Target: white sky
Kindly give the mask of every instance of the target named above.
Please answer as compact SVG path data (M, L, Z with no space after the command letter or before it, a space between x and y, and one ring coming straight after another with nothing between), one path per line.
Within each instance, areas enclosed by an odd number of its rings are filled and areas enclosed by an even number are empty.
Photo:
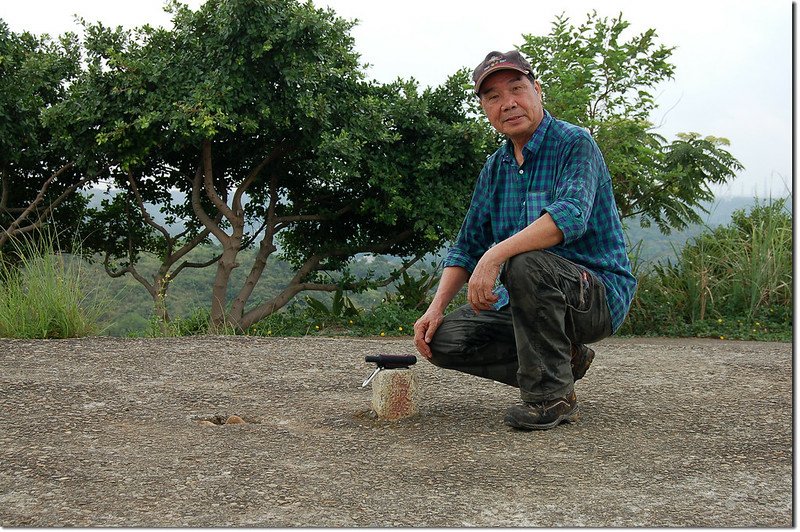
M781 196L792 190L792 3L788 0L673 0L667 3L637 0L552 0L547 2L528 0L315 0L315 5L332 7L343 18L360 20L353 32L356 49L370 66L367 74L381 82L413 77L423 86L437 85L462 66L472 68L491 50L507 51L522 43L522 33L545 35L556 15L564 12L578 25L592 9L609 18L621 12L632 25L626 32L630 36L655 27L661 44L677 47L671 59L676 66L675 79L658 88L659 107L651 121L662 125L658 132L671 141L677 132L692 132L729 138L731 152L746 166L733 182L716 190L718 195ZM73 15L131 28L145 23L169 26L169 16L163 12L163 0L0 0L0 16L15 31L56 34L77 29ZM188 0L189 5L196 8L202 0Z

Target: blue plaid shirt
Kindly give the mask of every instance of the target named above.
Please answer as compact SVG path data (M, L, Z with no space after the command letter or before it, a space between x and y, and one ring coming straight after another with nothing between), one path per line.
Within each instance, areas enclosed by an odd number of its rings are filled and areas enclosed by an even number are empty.
M472 273L478 261L490 246L519 232L547 211L564 235L564 241L548 250L591 271L604 283L614 333L620 327L629 309L637 284L632 274L621 223L614 199L611 178L599 149L589 133L579 127L553 118L546 110L543 120L528 143L523 147L524 163L519 167L514 156L512 143L508 140L488 159L478 179L469 210L454 244L445 258L444 266L460 266ZM508 304L508 291L501 285L495 291L500 299L494 306L497 310Z

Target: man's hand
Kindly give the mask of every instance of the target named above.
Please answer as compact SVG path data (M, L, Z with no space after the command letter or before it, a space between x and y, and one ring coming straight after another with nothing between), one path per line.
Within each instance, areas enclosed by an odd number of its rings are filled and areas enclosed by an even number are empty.
M469 276L468 271L462 267L456 266L444 267L436 293L426 312L415 322L414 327L415 335L414 339L416 348L423 357L430 360L432 355L429 345L433 338L436 331L443 321L446 308L467 280Z
M443 320L444 316L442 312L435 309L430 308L414 323L414 339L415 345L419 353L428 360L432 355L429 345L436 331Z
M494 286L502 265L503 261L496 258L492 248L485 253L478 262L470 277L468 284L468 301L470 305L476 313L482 310L487 310L491 309L493 304L499 299L497 295L493 293Z

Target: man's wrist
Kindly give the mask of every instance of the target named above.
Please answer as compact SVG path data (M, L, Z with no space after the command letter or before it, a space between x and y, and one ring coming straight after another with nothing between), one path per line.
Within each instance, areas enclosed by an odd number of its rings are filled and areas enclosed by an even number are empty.
M496 265L500 265L506 261L509 257L504 256L505 249L507 245L501 242L486 251L485 255L485 259L490 263Z
M443 301L442 299L434 297L429 306L428 311L433 311L438 313L443 314L449 303L449 301Z

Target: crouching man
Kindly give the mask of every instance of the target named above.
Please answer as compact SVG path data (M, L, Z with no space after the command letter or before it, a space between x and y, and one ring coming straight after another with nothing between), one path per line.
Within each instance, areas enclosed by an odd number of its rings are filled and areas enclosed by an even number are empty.
M587 345L611 335L620 327L628 311L637 284L631 270L608 169L594 140L583 128L555 119L542 107L542 90L528 62L516 50L506 53L490 52L473 73L474 89L492 126L508 139L487 161L479 176L468 212L455 242L446 257L441 281L431 305L415 324L415 344L420 354L435 365L499 381L520 388L522 403L508 408L504 423L521 430L548 429L577 418L578 406L573 383L583 377L595 354ZM468 304L445 316L444 311L452 299L468 281Z

